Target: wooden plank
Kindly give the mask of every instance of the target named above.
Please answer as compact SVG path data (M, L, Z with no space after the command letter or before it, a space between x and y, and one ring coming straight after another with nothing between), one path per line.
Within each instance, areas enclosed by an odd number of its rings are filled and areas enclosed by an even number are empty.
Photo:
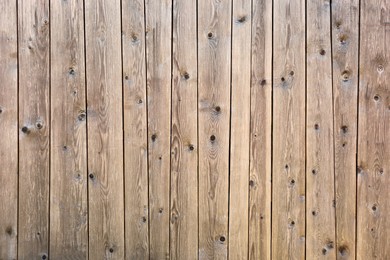
M229 225L229 259L242 259L248 257L248 232L249 178L249 152L250 118L250 97L251 45L251 22L252 18L251 7L251 0L241 0L237 1L233 1L232 48L232 76L231 111L230 160Z
M124 127L125 174L125 238L126 258L131 259L147 259L149 254L148 207L147 134L146 84L145 41L145 23L144 0L122 0L122 25L123 71Z
M390 178L390 85L389 63L390 59L389 43L390 39L390 1L376 0L371 1L363 0L361 4L360 37L360 58L359 107L358 140L358 158L357 231L357 259L390 259L389 239L390 235L390 197L389 192Z
M146 0L146 46L148 109L148 139L149 189L149 211L150 259L165 259L169 258L169 232L170 178L170 135L171 113L171 45L172 21L172 0L164 0L158 1Z
M197 259L198 253L198 182L197 113L197 44L196 11L196 0L174 0L173 5L172 38L173 42L172 65L172 123L171 127L172 131L171 138L171 206L170 247L170 259Z
M50 48L49 33L49 0L33 0L31 1L18 1L18 34L19 76L19 125L20 129L19 138L19 208L18 259L48 258L49 214L49 170L50 126L49 65L49 52Z
M88 160L89 182L88 186L89 196L89 259L124 259L124 224L123 165L122 87L121 72L122 68L121 59L121 22L120 1L89 0L85 2L86 59L88 118Z
M331 259L336 259L335 246L335 218L334 195L334 156L333 133L333 110L332 81L330 22L330 1L315 0L307 2L307 100L306 109L307 113L306 120L306 152L307 156L306 179L307 183L306 196L306 257L310 259L322 258Z
M276 259L305 259L305 253L305 140L305 65L305 10L305 0L298 1L281 0L275 1L274 10L273 77L273 150L272 207L272 257Z
M199 64L198 71L198 115L199 147L199 259L227 259L228 231L228 209L229 143L230 99L231 45L231 0L225 1L198 1L198 60Z
M0 1L0 41L0 131L1 135L0 150L0 212L4 213L0 218L0 259L17 259L17 234L18 227L17 223L18 207L18 127L17 123L18 113L18 68L17 35L17 9L15 0Z
M359 1L340 0L332 3L332 49L334 108L334 142L335 158L334 165L335 169L336 209L336 233L337 259L355 259L355 236L356 214L356 169L357 113L358 70L359 15Z
M252 47L251 84L251 103L250 148L250 179L249 183L250 187L249 196L249 259L271 259L271 138L272 86L272 2L265 0L252 0L252 38L251 43Z
M51 168L50 185L50 256L54 259L68 258L75 259L86 259L88 254L88 225L87 184L88 180L87 171L86 150L87 146L86 133L85 67L84 56L84 34L83 1L77 0L53 1L50 6L51 18L51 141L50 164Z

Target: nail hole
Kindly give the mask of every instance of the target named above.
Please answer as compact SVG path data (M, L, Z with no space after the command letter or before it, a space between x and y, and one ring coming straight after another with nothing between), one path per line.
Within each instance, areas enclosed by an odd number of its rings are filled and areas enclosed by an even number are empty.
M374 204L372 207L372 210L375 212L377 209L377 205Z
M347 143L343 142L345 143L342 143L342 147L345 147Z
M159 208L159 213L161 214L163 212L163 208Z
M71 75L75 75L75 71L73 67L70 67L69 70L69 74Z
M317 216L318 213L314 210L313 209L312 214L313 216Z
M379 101L380 98L379 95L375 95L374 98L375 101Z
M290 71L289 75L292 76L294 75L294 71Z
M346 246L342 245L343 246L340 246L338 250L341 256L346 256L348 253L348 248Z
M260 83L262 86L266 85L266 80L264 79L263 80L262 79Z
M109 250L110 253L113 253L114 251L113 247L112 249L111 247Z
M382 65L378 65L377 70L380 74L381 73L384 71L384 66Z
M383 175L384 171L382 168L380 169L378 170L380 171L378 171L380 175Z
M192 151L195 149L194 145L190 144L189 146L189 150Z
M322 249L322 254L325 255L327 254L327 249L325 248Z
M285 80L285 78L283 77L281 77L281 81L284 82Z
M246 16L244 16L240 17L237 21L239 23L244 23L246 20Z
M124 77L126 81L127 79L128 81L129 77L127 75Z
M295 184L295 180L293 179L290 181L291 185L294 185Z
M68 147L67 146L63 146L63 150L66 151L67 151Z
M139 104L142 104L143 103L142 99L140 99L136 102Z
M315 130L318 130L319 129L319 125L317 124L315 124L314 127Z
M90 173L89 176L90 179L94 179L95 177L93 173Z
M289 167L286 163L285 168L286 169L290 168Z
M315 175L317 173L315 169L312 169L312 174Z
M250 180L249 182L249 186L252 187L254 187L255 184L253 180Z
M45 254L43 254L41 258L43 259L47 259L47 255Z
M342 132L345 134L348 132L348 127L344 125L344 126L341 127Z
M213 36L213 33L211 32L209 32L208 35L207 35L210 40Z
M131 38L133 43L138 41L138 39L137 35L133 34L132 33Z
M0 114L4 113L3 112L3 110L0 106Z
M155 135L154 133L151 137L151 139L154 143L156 141L157 137L156 133Z
M41 122L37 122L36 125L37 129L42 129L43 128L43 124Z
M143 217L142 218L142 222L146 223L147 220L145 216Z
M215 110L218 114L221 110L220 106L216 106L215 109Z
M22 127L21 131L24 133L28 133L28 131L29 131L27 126L23 126L25 127Z
M341 23L342 22L336 22L335 25L337 29L340 29Z
M189 72L184 72L183 76L185 80L188 80L190 77L191 76L187 73Z
M211 141L214 142L216 138L215 135L211 135L210 138Z
M327 52L323 49L320 50L320 55L324 56L326 53Z
M12 228L11 227L7 227L6 229L6 233L9 235L13 234L12 233Z
M339 38L339 42L343 45L345 45L347 42L347 38L349 38L345 35L341 35Z
M226 238L224 236L220 236L220 240L221 242L225 242Z
M342 79L345 83L346 82L349 80L350 76L350 72L346 70L345 69L342 73Z
M78 116L78 120L81 121L85 121L86 117L86 112L84 111L80 111L80 114Z
M328 249L333 249L334 248L334 244L333 241L329 241L326 246L327 246Z

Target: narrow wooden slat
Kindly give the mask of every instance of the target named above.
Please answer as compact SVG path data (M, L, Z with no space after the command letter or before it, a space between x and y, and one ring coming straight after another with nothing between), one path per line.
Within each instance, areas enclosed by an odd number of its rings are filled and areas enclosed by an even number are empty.
M383 0L361 0L360 39L360 60L359 69L360 73L359 92L358 157L357 229L357 259L390 259L389 239L390 235L390 197L389 193L390 181L390 75L390 52L389 48L390 34L390 2Z
M19 137L19 219L18 246L18 259L48 258L49 214L49 168L50 128L49 65L49 0L32 0L30 1L18 1L18 39L19 69L19 124L20 128Z
M170 135L171 113L171 44L172 22L172 0L166 0L156 1L152 0L146 0L146 24L147 82L148 104L148 145L149 185L149 216L150 254L150 259L164 259L169 258L169 236L170 172Z
M307 113L306 134L306 150L307 158L306 177L307 181L306 206L306 221L307 225L306 236L306 255L307 259L315 259L320 257L323 259L336 259L335 240L334 161L333 130L333 110L332 81L331 54L330 21L330 1L315 0L307 2L307 98L306 109Z
M230 168L229 233L229 259L242 259L248 257L248 232L249 166L249 146L250 124L250 97L251 45L251 22L252 18L251 7L251 0L235 0L233 3L232 46L232 78L231 109Z
M86 57L87 93L88 113L88 160L89 182L88 186L89 196L89 259L124 259L124 244L123 157L122 105L121 54L121 22L120 1L86 0L85 5Z
M355 236L356 214L356 164L357 112L358 70L359 15L359 1L341 0L332 3L332 55L333 73L334 131L335 159L334 163L335 167L336 209L336 233L337 259L355 259Z
M51 18L51 141L51 149L50 214L50 255L52 259L70 258L75 259L87 259L88 244L87 221L88 216L87 199L87 184L88 180L86 154L86 119L85 86L84 37L83 0L70 0L68 1L53 1L50 6Z
M123 77L124 120L124 140L125 162L125 237L126 259L147 259L149 252L148 214L148 183L147 160L147 121L146 98L146 75L145 52L145 25L144 0L122 0L122 19Z
M273 148L272 209L272 258L277 259L304 259L305 253L305 125L305 7L305 1L278 0L274 2L274 10L273 79Z
M172 74L173 78L172 83L172 123L171 127L172 131L171 138L171 195L170 248L170 259L197 259L198 253L198 190L197 129L197 46L196 15L196 0L173 0L173 33L172 37L173 51L172 55L173 69Z
M215 1L209 0L207 1L198 1L198 60L199 64L198 71L198 110L199 152L199 259L223 259L227 258L228 232L228 210L229 142L230 100L231 41L231 15L232 1Z
M17 31L17 13L16 0L0 1L0 98L0 131L1 135L0 148L0 212L2 212L0 219L0 259L17 259L17 244L18 186L18 138L17 119L18 103L17 80L18 74Z
M251 46L252 61L251 70L251 103L250 142L250 169L249 214L249 259L271 259L271 124L272 100L271 100L272 88L272 2L265 0L252 0L252 35Z

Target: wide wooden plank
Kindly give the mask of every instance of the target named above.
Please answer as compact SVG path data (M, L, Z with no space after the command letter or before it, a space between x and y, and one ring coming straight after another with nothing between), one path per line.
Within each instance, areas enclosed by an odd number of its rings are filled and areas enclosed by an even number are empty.
M359 98L358 147L358 160L357 219L357 259L390 259L390 228L390 196L389 192L390 182L390 88L390 69L389 65L390 57L389 43L390 39L390 2L385 0L362 0L361 4L360 37L360 66Z
M251 23L252 19L251 0L240 0L233 1L232 48L232 62L231 111L230 160L229 225L229 259L242 259L248 257L248 227L249 171L249 152L250 118L250 103L251 39Z
M124 218L123 163L122 87L121 40L121 22L120 1L85 0L86 62L88 117L88 167L89 181L88 185L89 197L89 259L124 259Z
M272 205L272 258L277 259L304 259L305 255L305 144L305 69L305 0L298 1L280 0L274 2L274 10L273 19L274 23L273 64L273 150Z
M198 253L198 170L197 107L197 53L196 8L196 0L173 0L172 42L173 46L172 61L172 123L171 127L172 131L171 136L171 188L170 195L171 199L170 212L171 218L170 225L170 259L197 259Z
M265 0L252 0L252 28L251 53L252 57L251 72L251 108L250 131L250 179L249 183L250 187L249 196L249 259L271 259L271 151L271 136L272 90L272 2Z
M232 4L231 0L223 1L198 1L198 60L199 64L198 71L198 100L199 162L199 259L223 259L227 258L228 232L228 208L229 142L230 96L231 45L231 12Z
M85 84L84 35L83 0L70 0L68 1L53 1L50 6L51 26L51 139L50 165L51 173L50 180L50 256L54 259L68 258L75 259L87 259L88 243L88 229L87 184L88 180L86 155L86 107Z
M50 142L50 107L49 54L50 47L49 42L49 0L32 0L30 1L18 1L18 46L19 68L19 189L19 209L18 255L19 259L48 258L49 216L49 164L50 158L49 154Z
M149 185L149 211L150 259L165 259L169 257L170 184L170 135L171 113L171 47L172 19L172 0L164 0L158 1L150 0L146 0L146 46L148 109L148 145Z
M336 259L335 240L334 161L333 128L333 109L332 80L330 24L330 1L315 0L307 2L307 96L306 109L307 113L306 118L306 179L307 183L306 190L306 257L309 259L323 258L324 259Z
M123 82L124 122L124 139L125 165L125 236L126 259L147 259L149 254L148 209L147 135L146 78L145 47L145 23L144 0L122 0L122 14Z
M336 209L336 233L337 259L355 259L355 246L356 204L356 177L357 107L358 77L358 53L359 31L359 1L341 0L332 3L332 44L333 86L334 118L334 142L335 158L334 165L335 169Z
M18 212L18 127L18 87L17 82L18 74L17 31L17 15L16 0L6 0L0 2L0 94L0 131L1 135L0 148L0 212L2 212L0 219L0 259L17 259L17 238L18 222L17 218Z

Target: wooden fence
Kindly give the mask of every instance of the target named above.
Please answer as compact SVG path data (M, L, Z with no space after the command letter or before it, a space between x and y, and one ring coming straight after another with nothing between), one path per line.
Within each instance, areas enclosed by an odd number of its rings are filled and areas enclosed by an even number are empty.
M237 259L390 259L390 0L50 0L0 0L0 259Z

